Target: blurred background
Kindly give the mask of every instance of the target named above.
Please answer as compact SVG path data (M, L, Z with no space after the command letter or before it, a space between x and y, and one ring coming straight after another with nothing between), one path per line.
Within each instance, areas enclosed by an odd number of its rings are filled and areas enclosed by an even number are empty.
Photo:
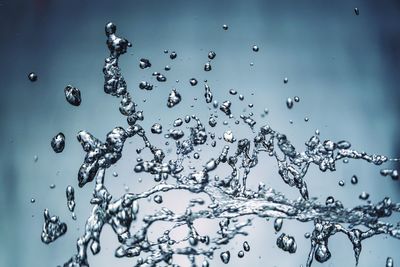
M85 129L103 141L107 133L116 126L126 126L125 118L118 112L119 100L104 93L102 67L108 52L105 42L104 25L111 20L118 26L117 35L127 38L134 44L121 59L120 64L132 96L146 117L142 125L149 132L152 124L159 121L167 132L175 118L196 113L206 126L211 112L205 102L203 80L207 79L215 98L220 101L231 100L233 113L237 116L253 112L259 126L266 124L287 135L299 151L304 150L304 143L319 128L322 139L347 140L358 150L400 158L399 129L400 1L232 1L163 1L159 0L99 1L2 0L0 4L1 39L0 88L3 97L0 106L0 239L0 266L55 266L64 264L76 251L76 240L82 233L91 209L89 202L93 188L91 183L81 189L77 187L77 173L85 155L76 138L77 131ZM379 175L381 167L358 161L351 161L347 164L338 163L336 173L320 173L314 165L306 177L311 195L324 202L327 196L333 196L349 207L364 203L358 197L362 191L368 192L373 203L387 196L400 203L399 182ZM284 222L282 231L295 237L298 248L296 254L289 254L277 248L273 220L255 219L247 237L240 236L222 249L231 251L232 257L228 266L272 266L287 267L304 265L310 248L309 240L304 238L304 233L312 230L312 223ZM121 160L108 170L106 185L117 199L127 188L136 193L144 191L154 184L151 176L134 174L133 169L137 156L135 150L142 147L142 141L134 138L127 143ZM396 265L400 260L398 252L399 240L379 236L364 241L359 266L385 266L386 258L391 255ZM285 185L278 175L275 161L264 155L249 177L249 185L255 189L260 181L294 199L299 197L298 191ZM132 266L136 259L117 259L113 256L118 244L117 238L109 227L105 227L101 238L102 252L96 256L89 255L90 266ZM40 241L44 207L69 225L67 233L49 246ZM330 239L331 260L322 266L355 266L351 244L345 236L338 234ZM166 193L162 206L146 200L141 203L140 214L152 213L164 206L177 211L183 211L190 194ZM219 111L218 124L214 131L219 138L225 129L232 129L237 139L253 136L251 129L242 123L237 125ZM77 108L66 102L63 89L70 83L81 90L82 104ZM218 140L216 148L203 146L199 160L192 160L191 166L201 166L206 160L220 152L225 143ZM65 189L68 184L75 187L77 221L72 220L66 205ZM50 141L59 131L66 135L66 147L62 154L52 152ZM177 88L184 100L171 110L165 104L171 88ZM164 137L148 133L151 141L169 151L168 158L174 158L175 144L166 145ZM201 234L216 232L218 222L206 222L198 225ZM209 50L217 52L210 73L203 70ZM236 256L246 239L252 249L241 260ZM151 91L139 90L138 85L143 79L157 86ZM286 98L297 96L301 99L291 110L286 107ZM159 84L151 74L154 70L165 74L167 81ZM138 68L141 57L150 59L152 67L145 70ZM223 266L218 251L210 266ZM233 88L246 98L242 101L228 93ZM39 75L36 82L30 82L27 76L31 71ZM187 259L177 257L176 262L183 266L189 266ZM154 225L152 235L164 230L163 225ZM358 185L352 185L349 180L354 173L359 179ZM177 59L171 60L165 50L177 52ZM195 77L199 82L197 86L190 86L189 79ZM259 45L259 52L252 52L252 45ZM399 168L391 162L382 167ZM223 31L222 24L228 24L229 30ZM344 187L338 185L339 180L346 182ZM355 15L354 8L359 8L359 15ZM133 227L142 225L139 219ZM284 76L288 78L288 83L283 83ZM171 70L163 71L166 64ZM110 175L115 171L118 177Z

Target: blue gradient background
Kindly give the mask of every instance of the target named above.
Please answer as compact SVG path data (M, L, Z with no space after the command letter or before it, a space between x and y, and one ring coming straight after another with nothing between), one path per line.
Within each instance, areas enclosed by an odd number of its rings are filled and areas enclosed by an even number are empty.
M207 79L216 99L220 101L232 98L234 114L239 115L248 103L253 103L255 107L245 112L254 112L259 126L267 123L290 138L299 150L317 128L321 131L321 138L350 141L355 149L399 157L399 133L400 1L102 1L86 1L15 0L0 2L1 40L0 86L2 94L0 109L1 130L0 135L0 266L56 266L65 262L75 251L75 239L82 234L85 221L91 209L89 203L92 187L77 188L76 173L85 155L75 137L79 130L85 129L101 139L115 126L127 126L118 109L119 101L103 92L102 66L108 51L105 44L104 25L111 20L118 25L117 34L130 40L134 45L120 61L131 94L146 116L142 126L148 130L154 122L161 122L166 131L175 118L196 113L205 124L210 112L205 104L202 80ZM361 204L358 195L364 190L370 193L372 202L387 196L400 203L399 183L379 174L380 167L350 160L350 164L338 164L336 173L321 173L313 167L307 177L310 194L323 200L331 194L348 206ZM283 231L297 238L298 252L290 256L275 246L276 237L271 222L255 218L248 237L239 237L225 247L233 252L230 266L298 266L305 263L310 244L302 235L312 229L312 223L284 222ZM116 198L122 194L126 185L134 192L144 191L154 183L150 176L140 175L144 182L139 183L133 168L136 157L135 149L143 146L137 138L125 147L123 159L108 171L107 186ZM380 236L364 241L359 266L385 266L386 256L393 256L396 266L400 261L398 240ZM250 177L249 184L254 187L261 181L293 198L298 198L298 191L288 187L279 179L274 161L265 156ZM112 256L118 240L107 226L101 238L102 250L99 255L89 257L90 266L133 266L133 259L117 259ZM68 223L68 234L48 246L41 243L40 238L44 207ZM345 236L337 235L330 239L332 259L323 266L354 266L354 258L350 243ZM228 126L223 126L224 115L219 113L219 123L215 130L218 137L229 127L238 139L253 135L246 125L235 126L231 119ZM63 89L69 83L81 89L83 101L79 108L71 106L64 100ZM78 220L73 222L66 207L65 186L72 184L76 190ZM173 193L165 196L163 205L176 210L183 210L190 195ZM66 135L66 148L62 154L55 154L50 148L50 140L60 130ZM176 87L183 97L182 103L172 109L166 108L166 100L171 87ZM214 151L205 146L200 161L191 164L197 166L220 151L224 142L219 142ZM212 63L213 70L207 73L202 70L209 50L215 50L218 56ZM236 255L245 239L250 243L251 251L241 260ZM158 85L153 91L141 91L137 86L142 79ZM205 222L198 225L201 234L216 230L216 223ZM140 70L137 63L141 57L149 58L153 65L149 70ZM297 95L301 100L291 111L286 108L285 99ZM145 200L141 206L141 215L161 207ZM168 77L167 83L157 83L151 75L152 71L160 71ZM227 93L231 87L246 96L242 103ZM32 84L26 77L31 70L38 74L38 81ZM171 61L163 49L178 52L178 59ZM160 146L165 142L160 136L150 135L151 140ZM350 176L357 174L360 181L357 186L350 185ZM187 81L194 76L200 81L196 87L191 87ZM211 266L223 266L217 253ZM190 265L185 258L176 258L183 267ZM266 107L271 111L264 119L259 116ZM255 43L261 48L257 54L250 49ZM158 225L151 235L163 230L164 225ZM346 182L345 188L337 185L341 178ZM223 31L221 24L229 24L229 31ZM360 15L355 17L354 7L359 7ZM168 72L162 70L167 63L172 69ZM113 171L120 173L118 178L110 176ZM281 82L285 76L289 78L288 85ZM39 156L38 163L33 161L34 154ZM51 183L57 184L55 189L48 188ZM37 203L29 203L33 196Z

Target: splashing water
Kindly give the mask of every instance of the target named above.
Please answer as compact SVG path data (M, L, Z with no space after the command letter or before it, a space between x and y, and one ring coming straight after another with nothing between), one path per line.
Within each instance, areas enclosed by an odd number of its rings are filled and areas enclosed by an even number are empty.
M171 265L174 261L174 255L185 255L194 267L196 257L213 258L215 252L233 240L237 235L246 234L245 228L252 224L252 219L239 221L240 216L249 216L275 219L274 227L277 232L281 230L284 220L296 220L300 222L314 222L314 230L309 235L311 246L306 265L310 267L314 259L322 263L332 257L328 247L328 239L338 232L346 235L353 246L354 255L357 263L362 249L362 240L381 234L400 239L400 226L382 221L400 210L400 205L386 198L375 204L368 204L347 208L332 197L323 204L310 197L306 181L306 175L310 165L317 165L320 171L335 171L337 162L347 159L359 159L379 166L387 161L387 157L353 150L347 141L320 140L318 133L306 142L305 151L298 151L284 135L265 125L255 130L255 120L247 116L240 117L253 128L254 137L236 140L230 130L225 132L222 137L227 142L220 153L205 161L201 169L189 168L184 164L196 147L206 145L210 137L215 147L215 134L206 132L206 128L195 115L185 117L185 123L193 123L187 135L182 129L170 129L166 136L176 140L176 158L166 161L164 151L151 143L139 122L144 120L143 111L137 111L118 63L120 58L132 44L116 35L116 26L109 22L105 28L110 55L105 59L104 72L104 92L121 99L119 109L121 114L127 117L127 127L116 127L107 134L104 142L83 130L78 133L77 138L86 154L78 173L78 184L80 188L93 182L93 196L90 203L93 207L86 222L83 235L77 239L77 252L65 263L64 267L88 267L88 249L95 255L101 251L100 238L104 226L109 224L118 238L119 244L115 251L115 257L136 257L135 266L154 266L164 263ZM133 170L137 173L148 173L154 176L155 186L144 192L128 192L119 197L112 196L106 186L106 170L121 159L125 141L135 136L139 137L151 154L151 158L138 160ZM265 155L276 160L278 174L286 185L299 189L300 199L292 200L262 184L255 190L247 187L247 179L252 170L258 163L259 157ZM168 191L187 191L195 195L204 193L212 203L196 211L190 207L204 204L204 198L193 198L184 213L176 213L165 207L143 217L142 225L135 225L135 231L131 228L139 212L139 201L151 197L157 205L163 202L162 194ZM42 237L44 243L52 242L65 233L68 227L55 216L51 217L46 209ZM213 235L201 235L194 226L194 222L200 219L219 220L219 230ZM290 253L295 253L297 249L296 240L291 236L283 232L276 241L278 247ZM172 227L155 240L151 240L148 235L153 224L160 221L173 223ZM175 240L169 235L176 227L188 227L187 237L182 240ZM171 108L178 104L183 97L173 88L168 97L167 106ZM224 164L232 170L224 177L211 180L211 173ZM72 213L75 207L74 190L70 185L66 190L68 208ZM205 84L205 101L217 110L218 101L212 103L212 94L209 86ZM233 118L230 101L225 100L219 108L223 114ZM67 100L73 105L77 103L74 87L69 86ZM219 253L222 263L230 263L231 252L227 250ZM162 130L161 124L153 124L151 133L159 134ZM243 242L243 250L247 252L251 249L248 242ZM210 117L210 127L216 124L215 115ZM214 59L215 53L211 51L208 55L209 60ZM387 266L393 266L393 261L389 257ZM210 266L205 258L201 266ZM170 59L176 58L176 52L171 52ZM245 253L241 250L237 256L243 257ZM352 184L358 183L353 176ZM183 123L181 118L176 128ZM142 59L144 65L151 64ZM228 26L224 25L222 29L227 30ZM195 159L201 160L199 155Z

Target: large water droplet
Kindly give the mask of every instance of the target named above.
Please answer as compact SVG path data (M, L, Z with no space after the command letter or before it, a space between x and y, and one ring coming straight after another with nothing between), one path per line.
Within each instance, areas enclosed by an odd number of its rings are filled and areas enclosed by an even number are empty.
M60 132L55 136L52 138L51 142L51 146L55 153L60 153L64 150L65 144L65 138L64 134Z

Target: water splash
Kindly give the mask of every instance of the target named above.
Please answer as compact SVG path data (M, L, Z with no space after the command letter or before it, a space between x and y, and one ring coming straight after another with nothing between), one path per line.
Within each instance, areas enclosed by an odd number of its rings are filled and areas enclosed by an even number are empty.
M111 55L106 58L104 68L104 89L106 93L121 99L119 110L122 115L127 117L127 127L114 127L102 141L86 131L80 131L77 136L86 155L78 173L78 185L82 187L93 182L92 210L86 222L84 232L77 242L77 252L65 263L65 267L89 267L88 258L89 248L94 256L101 251L100 238L103 227L108 224L118 237L119 245L115 251L115 257L136 257L135 266L155 266L162 263L173 264L174 255L185 255L193 266L197 257L212 258L216 252L238 235L247 235L245 228L252 224L252 219L240 221L240 217L247 216L275 219L274 227L277 232L281 230L283 220L296 220L300 222L314 222L314 229L310 235L311 248L306 265L310 267L314 258L319 262L326 262L331 256L328 246L328 239L336 233L344 233L352 244L357 265L362 249L362 241L375 235L382 234L400 239L400 226L382 220L400 211L400 205L386 198L375 204L369 203L347 209L331 196L324 204L310 197L306 181L306 175L310 165L316 165L321 172L336 170L336 163L351 159L358 159L377 165L385 163L389 159L383 155L369 154L352 149L348 141L320 140L318 132L306 142L304 151L297 150L284 134L277 132L267 125L253 130L254 137L235 140L230 129L223 134L224 140L235 144L225 145L220 153L205 161L201 169L187 167L185 163L197 146L205 145L209 136L215 146L215 133L206 133L206 128L195 115L185 117L185 123L193 123L187 135L180 129L170 129L165 136L176 140L176 158L165 162L165 152L151 143L139 122L144 120L143 111L138 111L127 89L127 85L118 64L119 58L131 44L126 39L116 36L116 26L109 22L106 26L107 44ZM119 197L112 196L106 186L106 170L121 159L125 141L135 136L142 140L144 148L151 152L151 159L139 159L133 170L137 173L148 173L154 176L155 186L141 193L127 192ZM278 173L284 183L299 190L301 198L292 200L260 183L256 190L247 186L247 180L251 171L258 164L260 155L273 158L277 161ZM187 191L195 195L203 193L211 203L205 208L203 198L194 198L183 213L176 213L166 207L144 216L141 226L135 222L135 232L132 227L139 211L139 201L153 197L155 204L163 203L162 194L169 191ZM50 243L66 232L66 225L56 217L51 217L46 209L42 238L43 242ZM200 219L218 220L220 229L215 233L200 234L193 223ZM294 254L297 249L295 238L283 232L277 240L277 247ZM159 221L170 222L172 226L154 241L148 237L151 226ZM181 96L174 88L168 96L167 106L171 108L181 102ZM169 234L177 227L187 227L187 236L181 240L174 240ZM211 178L211 173L224 164L232 170L225 177ZM230 100L225 100L219 108L228 118L233 118ZM219 253L222 263L229 263L231 255L230 250ZM67 188L68 209L72 210L73 190ZM212 95L207 83L205 89L206 104L212 103ZM242 120L253 128L256 123L254 119L243 115ZM160 127L152 125L151 132L160 133ZM247 252L251 248L246 241L242 248ZM210 266L206 258L201 266ZM219 103L215 100L212 105L216 109ZM176 53L172 52L170 58L176 58ZM198 204L200 209L191 209ZM245 256L242 250L238 257ZM201 160L199 155L195 159Z

